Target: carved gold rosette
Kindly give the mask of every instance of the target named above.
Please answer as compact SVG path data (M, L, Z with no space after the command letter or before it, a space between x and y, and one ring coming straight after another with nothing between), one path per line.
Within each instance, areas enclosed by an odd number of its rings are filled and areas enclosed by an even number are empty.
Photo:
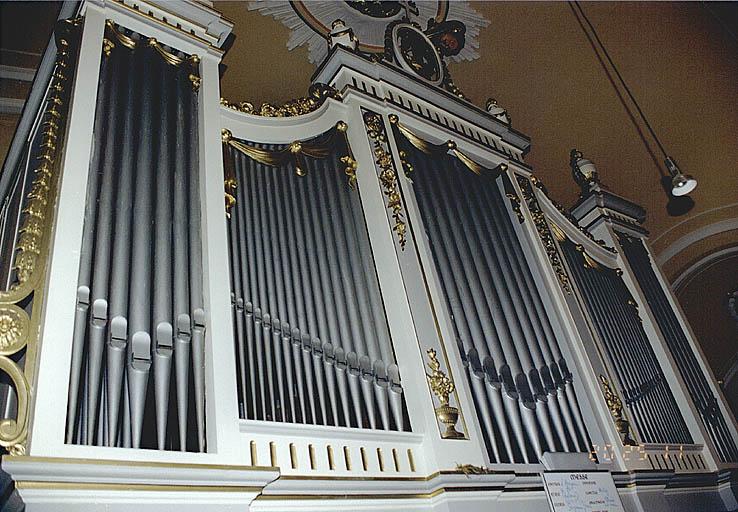
M572 293L571 285L568 274L564 266L552 233L552 229L546 220L545 215L541 209L531 184L531 180L521 175L516 175L517 181L522 191L523 197L532 216L537 232L546 252L550 263L558 279L563 290L568 294ZM557 227L557 233L562 231Z
M364 111L364 122L368 137L372 143L376 166L383 192L386 197L386 205L391 214L393 224L392 229L396 234L401 250L404 250L407 240L407 225L404 219L403 206L394 161L389 148L385 127L380 115L370 111Z
M17 233L16 251L12 256L12 282L7 290L0 290L0 370L9 377L17 396L17 414L15 419L7 418L0 421L0 443L12 456L25 454L28 434L30 393L35 376L39 338L39 326L43 301L51 234L53 224L64 142L64 136L75 57L72 46L76 47L82 18L59 21L55 31L57 51L56 62L50 83L48 96L44 107L41 126L42 136L41 144L30 153L29 168L33 169L31 186L22 202L20 227ZM25 358L17 356L25 350ZM18 360L26 361L19 365Z

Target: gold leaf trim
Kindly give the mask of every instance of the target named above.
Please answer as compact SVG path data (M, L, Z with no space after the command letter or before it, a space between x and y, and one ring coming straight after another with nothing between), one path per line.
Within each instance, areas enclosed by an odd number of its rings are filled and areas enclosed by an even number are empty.
M558 241L561 242L566 241L567 237L563 230L555 223L554 222L550 222L549 224L552 232Z
M232 133L226 129L222 129L222 138L224 169L224 193L226 216L230 219L230 212L232 208L236 203L236 196L237 180L235 170L235 164L232 156L227 149L229 146L229 142L232 137Z
M530 180L524 176L516 175L516 179L521 189L522 193L532 217L534 225L545 250L546 254L564 292L568 294L572 294L572 289L570 280L567 272L564 266L550 227L546 219L545 215L541 209L532 187L537 183L532 175Z
M197 91L201 84L201 78L199 72L199 68L200 58L195 53L185 58L178 55L174 52L167 50L155 37L143 38L139 41L127 35L114 24L113 20L106 20L105 33L102 50L105 56L109 57L116 46L114 40L121 44L125 48L131 50L135 50L145 41L146 45L158 53L166 63L175 67L185 64L189 65L191 69L188 77L194 90Z
M612 388L609 381L604 375L599 375L606 404L613 418L618 433L623 444L632 446L637 444L630 436L631 431L629 421L623 417L623 407L622 400Z
M0 445L7 448L11 455L24 455L26 451L25 443L26 443L28 431L28 405L30 397L28 384L23 372L19 366L11 359L5 356L0 356L0 370L9 376L16 390L17 402L17 415L16 419L8 418L0 420Z
M10 355L15 353L21 349L26 345L29 332L30 321L26 312L18 306L12 305L0 305L0 355Z
M303 115L313 112L323 105L328 98L338 100L342 99L341 95L334 87L320 83L316 83L309 86L308 96L290 100L281 105L274 105L270 103L263 103L257 108L250 102L232 103L222 98L220 102L222 106L246 114L265 117L291 117Z
M464 438L464 435L456 430L455 426L458 420L459 414L458 408L449 405L449 401L450 395L456 390L455 385L451 378L444 373L440 368L440 362L437 357L436 349L430 348L427 350L428 360L427 364L432 373L426 375L429 384L433 393L439 400L441 405L435 408L435 413L438 420L446 426L446 430L440 434L443 439L455 439Z
M581 253L583 258L583 263L585 268L594 269L599 269L600 265L586 252L585 247L578 243L575 247L577 251Z
M607 251L614 254L617 251L612 247L607 246L603 240L595 238L589 231L582 227L569 211L559 203L550 197L546 188L542 181L535 176L531 175L530 178L531 183L545 195L551 203L564 217L572 226L578 230L585 236L593 242L600 246Z
M343 121L339 121L335 126L334 130L327 140L319 141L294 141L281 150L271 150L255 147L233 138L232 131L222 128L221 137L223 147L224 169L224 178L226 215L230 218L230 211L236 203L237 178L233 161L226 148L232 147L253 160L262 164L272 167L281 167L292 162L295 168L295 173L302 177L307 175L303 161L304 156L316 159L326 159L343 141L347 154L339 158L345 166L344 173L348 179L348 185L352 190L356 190L356 171L358 165L352 154L346 132L349 126Z
M472 475L476 475L493 474L495 471L485 466L478 466L470 464L457 464L455 470L467 476Z
M17 413L15 418L0 419L0 443L11 455L23 455L26 450L30 412L28 406L31 400L29 382L33 383L37 365L37 360L40 314L44 300L45 277L48 266L50 238L54 220L55 206L62 160L63 133L59 133L60 126L65 126L70 88L70 83L67 73L70 66L70 44L72 40L78 41L82 18L58 21L54 33L57 49L56 62L49 86L49 93L42 115L42 139L30 188L25 197L21 211L23 218L18 231L17 250L13 264L15 279L9 290L0 292L0 370L8 376L16 392L17 400ZM25 349L25 360L23 368L10 357Z
M364 122L368 137L372 143L379 180L383 188L383 192L387 199L386 208L390 210L393 223L392 230L396 233L400 247L404 251L407 240L407 225L404 220L403 204L398 184L394 162L387 143L387 138L383 122L378 114L368 111L364 113Z
M389 117L390 122L409 143L417 149L426 154L430 155L434 155L450 153L460 161L475 174L480 175L485 168L476 162L463 152L459 150L455 141L449 140L442 144L435 144L427 141L399 122L398 115L392 114Z

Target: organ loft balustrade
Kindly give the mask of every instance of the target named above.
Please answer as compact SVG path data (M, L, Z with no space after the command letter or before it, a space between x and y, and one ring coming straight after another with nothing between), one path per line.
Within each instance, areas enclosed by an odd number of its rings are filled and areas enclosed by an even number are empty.
M218 65L232 24L205 2L95 1L79 3L56 27L48 64L33 82L39 100L25 132L19 129L0 179L0 371L2 465L29 511L128 510L495 510L556 510L556 474L575 480L597 479L610 510L729 510L736 505L735 476L738 460L736 425L648 245L641 208L601 187L596 174L582 177L583 196L571 213L553 201L524 159L531 141L511 127L509 114L492 100L484 111L468 102L452 81L443 59L463 40L464 24L450 20L426 30L401 17L387 26L383 58L367 54L356 27L335 23L307 96L277 105L221 100ZM412 5L389 2L352 9L389 9L383 16L411 16Z

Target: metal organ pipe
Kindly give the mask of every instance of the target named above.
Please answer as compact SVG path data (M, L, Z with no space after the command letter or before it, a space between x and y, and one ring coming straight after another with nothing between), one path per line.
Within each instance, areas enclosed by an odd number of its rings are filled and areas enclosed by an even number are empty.
M315 270L312 266L312 260L308 255L308 247L303 227L304 214L300 215L303 211L298 202L298 195L295 189L294 178L286 173L284 177L289 193L293 225L295 230L296 250L299 260L299 271L300 277L299 284L293 287L293 292L297 298L298 327L293 329L292 335L293 341L293 353L297 352L300 366L303 375L302 386L298 385L300 389L305 388L307 392L307 406L305 412L310 411L310 423L316 424L316 404L314 388L313 366L309 355L304 348L302 332L317 332L318 327L315 318L313 297L312 293L320 293ZM258 172L257 166L252 163L254 172ZM304 423L308 423L308 419L304 419ZM306 335L309 343L310 336ZM316 280L311 282L311 277Z
M306 326L306 317L301 279L301 260L304 260L304 255L300 250L301 238L297 239L293 221L293 217L291 211L284 211L284 204L292 204L286 183L287 176L283 173L278 173L281 203L277 213L283 214L286 228L284 234L286 238L284 252L289 255L290 262L289 271L286 278L289 310L288 317L292 324L289 329L283 329L283 338L285 343L291 347L291 359L293 364L297 389L297 397L299 401L300 422L306 423L307 406L305 395L305 383L301 357L301 344L298 325ZM238 154L238 159L245 159L245 156ZM297 422L297 418L293 416L292 422Z
M69 398L67 406L66 439L67 444L73 442L80 406L78 399L83 363L87 317L90 304L90 296L92 251L82 251L80 255L80 272L79 281L80 285L77 291L77 305L75 314L73 348L71 356ZM92 245L95 235L95 221L97 217L97 201L88 207L83 235L83 246L88 247ZM101 99L104 103L111 97L112 85L107 73L101 72L101 82L100 91ZM105 122L103 109L97 109L95 123L105 127L110 135L110 124L116 121L110 116ZM99 186L99 173L90 173L88 184L88 194L97 194ZM101 146L95 146L91 164L96 167L100 165L103 158ZM109 62L103 61L103 70ZM81 406L87 408L86 399Z
M189 373L192 331L191 326L192 321L189 304L189 233L187 222L172 222L173 263L173 319L176 323L176 330L174 338L175 379L179 443L179 447L182 452L187 450L189 398ZM172 213L174 217L181 212L187 211L188 195L188 170L196 163L189 158L189 151L174 151L174 156ZM184 119L187 108L184 94L177 94L175 98L175 119ZM186 147L186 128L182 122L175 124L176 148Z
M622 279L609 269L584 268L584 260L571 242L563 242L562 248L581 290L612 364L623 387L624 398L644 442L677 443L691 444L692 439L671 393L665 385L664 376L635 310L635 305Z
M544 435L549 451L555 450L555 443L546 407L550 407L539 371L546 368L539 344L540 337L534 334L528 315L521 314L522 311L531 311L532 308L524 308L521 292L522 286L519 277L520 269L513 267L512 262L515 258L509 256L509 249L510 241L499 245L500 249L496 257L489 249L489 245L483 243L479 244L487 262L496 262L496 265L489 265L494 281L502 284L507 300L502 303L508 305L506 315L512 315L519 327L518 333L523 335L526 340L525 347L533 350L528 350L528 366L535 362L535 367L528 370L528 378L533 389L535 402L534 408ZM468 202L457 202L461 213L472 219L470 223L475 227L478 240L484 240L485 235L490 236L495 232L502 233L505 223L505 217L500 218L499 211L495 207L494 196L475 205L477 194L472 190L467 196ZM486 203L494 203L490 206L491 216L480 215L486 222L489 231L485 234L479 225L479 220L468 207L473 203L477 212L485 211L480 207ZM496 183L491 186L485 187L484 191L491 192L496 190ZM558 437L565 436L564 431L559 430ZM495 226L490 228L490 220L495 220ZM537 433L532 433L533 440L537 439Z
M473 268L469 255L473 254L481 249L485 257L476 259L474 265L485 290L495 290L497 299L485 294L487 310L496 316L495 325L505 325L508 330L510 347L519 364L515 369L515 386L520 395L519 407L528 438L538 456L542 453L534 418L531 411L535 408L526 375L533 366L528 349L518 344L523 338L521 327L515 316L509 291L504 288L499 263L494 256L486 252L479 240L471 230L468 217L464 217L457 208L459 197L452 201L448 196L457 193L462 193L455 174L447 176L451 182L446 192L442 192L439 173L434 173L429 177L429 181L435 181L436 187L434 195L439 195L445 203L441 211L445 211L454 224L461 227L461 231L469 243L468 254L460 254L462 263L467 261L466 268ZM528 457L525 438L518 430L517 437L525 461ZM486 303L482 302L477 308L484 308ZM474 283L472 290L479 287ZM482 296L481 288L476 291ZM471 200L468 195L464 200ZM502 312L498 309L502 305Z
M169 403L170 382L173 352L172 299L172 212L171 197L168 192L158 196L155 203L154 276L153 317L154 344L152 351L156 413L157 446L160 450L165 448ZM168 137L169 99L174 95L169 87L163 85L161 92L160 128L158 132L161 147L165 147L164 143ZM156 190L169 191L172 187L170 173L156 173ZM158 152L157 169L167 169L171 165L168 147ZM166 85L164 69L162 71L161 83Z
M205 313L203 309L197 143L192 127L197 125L197 96L188 77L190 70L164 61L158 51L145 44L134 34L135 49L117 47L103 61L95 127L95 152L91 164L73 341L66 442L112 446L173 449L187 450L190 403L194 404L198 451L205 451L204 384L204 345ZM175 432L167 422L176 415L178 424ZM194 381L194 393L190 393L189 379ZM170 383L174 372L175 386Z
M548 412L557 432L556 440L549 429L544 428L544 433L547 437L547 442L553 450L559 442L565 451L570 450L566 434L577 437L572 425L568 425L568 429L564 428L561 411L557 406L556 396L558 392L548 367L556 364L549 347L550 340L546 338L549 333L544 331L540 316L545 316L540 307L540 297L534 297L529 285L530 271L527 265L523 265L525 258L513 232L508 213L500 202L488 200L482 204L489 204L495 218L497 230L506 242L502 246L509 271L504 273L510 289L517 291L516 311L521 319L529 325L528 334L533 333L533 338L529 340L528 346L533 348L533 354L538 370L536 377L540 395L538 405L544 415ZM491 194L494 189L490 187L483 191ZM544 417L543 425L547 423ZM514 282L510 283L510 277Z
M504 349L498 346L500 342L495 329L495 325L501 330L505 328L504 323L495 321L494 325L485 314L474 315L475 310L470 303L470 296L462 287L458 286L459 295L464 294L458 308L459 314L454 324L459 326L463 332L470 328L471 339L462 337L466 342L470 339L475 346L474 350L481 352L485 359L489 356L490 345L497 361L496 366L503 371L508 367L507 360L503 354L510 348L509 341ZM457 264L453 265L445 249L447 243L437 245L438 267L442 277L442 281L450 301L457 295L449 292L457 289L456 283L463 284L463 279L457 280L454 274L458 275ZM504 421L507 416L506 411L510 408L503 409L503 399L493 392L491 398L496 417ZM513 461L515 457L507 430L504 424L499 426L507 451L509 460ZM519 443L522 432L520 428L520 421L517 411L513 410L511 420L514 433ZM441 229L437 227L435 222L428 218L427 224L433 238L444 238L441 234ZM516 395L511 378L505 390L507 398L515 399ZM484 319L485 334L483 335L479 323L480 319ZM458 263L458 256L451 251L451 257ZM513 352L514 368L518 368L518 363ZM494 439L494 430L489 430L488 435ZM478 399L480 404L486 403L483 396ZM486 408L482 405L483 416ZM479 367L475 374L481 373ZM472 356L471 364L476 360ZM467 322L460 322L463 318ZM509 400L505 399L507 405Z
M621 233L618 237L623 250L661 330L703 422L715 444L723 461L738 461L738 449L728 429L725 419L717 406L717 400L709 386L706 378L699 365L697 357L688 340L660 282L652 266L650 257L643 241Z
M401 144L413 168L413 185L452 318L487 443L489 457L497 461L528 462L532 453L537 458L544 451L586 451L586 434L576 400L567 380L569 375L557 344L549 318L502 197L497 181L484 174L477 176L450 156L432 153L427 155L407 144ZM500 388L505 389L505 397L501 397Z
M231 215L229 222L237 225L229 230L232 258L243 262L240 270L242 278L254 271L257 283L239 288L234 279L234 301L244 300L247 310L253 301L262 316L261 321L273 331L273 340L263 339L256 342L257 358L262 367L240 387L261 390L255 397L242 393L242 409L247 418L269 421L281 421L389 430L404 430L405 425L401 385L391 346L376 278L359 201L347 184L337 144L328 158L302 158L303 176L297 176L292 164L267 165L258 163L229 148L224 157L234 159L239 194L235 210L250 209L249 220L242 225L238 215ZM254 398L263 405L274 402L270 413L251 406ZM260 144L251 146L275 152L275 146ZM247 347L252 344L249 328L244 333ZM241 197L247 198L249 205L238 204ZM324 140L333 136L329 133L315 140ZM270 381L269 368L274 370Z
M524 310L535 314L524 315L531 321L535 334L533 346L539 350L543 364L539 368L540 375L545 391L551 395L546 405L551 408L552 415L565 451L570 451L567 440L567 433L573 440L577 451L587 451L586 442L578 439L586 440L587 436L583 424L578 406L572 399L573 393L563 396L571 385L562 378L559 362L563 360L551 326L549 317L544 309L541 297L534 283L531 272L512 226L508 213L500 202L489 196L483 203L489 205L492 210L498 214L498 229L507 243L502 244L513 267L510 273L515 279L516 288L521 292ZM477 192L486 192L488 196L495 190L490 187ZM575 419L579 432L575 428L572 415ZM565 430L561 422L562 416L566 426ZM557 402L561 402L561 408L557 407Z

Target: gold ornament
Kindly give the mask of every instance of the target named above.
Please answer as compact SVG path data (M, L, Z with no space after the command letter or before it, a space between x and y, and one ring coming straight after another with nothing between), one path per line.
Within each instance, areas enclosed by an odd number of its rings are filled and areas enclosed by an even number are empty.
M450 396L455 390L455 385L451 379L440 369L440 364L435 349L431 348L427 350L429 360L428 363L431 373L426 375L432 392L440 401L441 405L435 408L436 418L446 426L446 430L440 436L445 439L453 439L464 438L464 435L456 430L455 426L458 420L459 412L457 408L449 405Z

